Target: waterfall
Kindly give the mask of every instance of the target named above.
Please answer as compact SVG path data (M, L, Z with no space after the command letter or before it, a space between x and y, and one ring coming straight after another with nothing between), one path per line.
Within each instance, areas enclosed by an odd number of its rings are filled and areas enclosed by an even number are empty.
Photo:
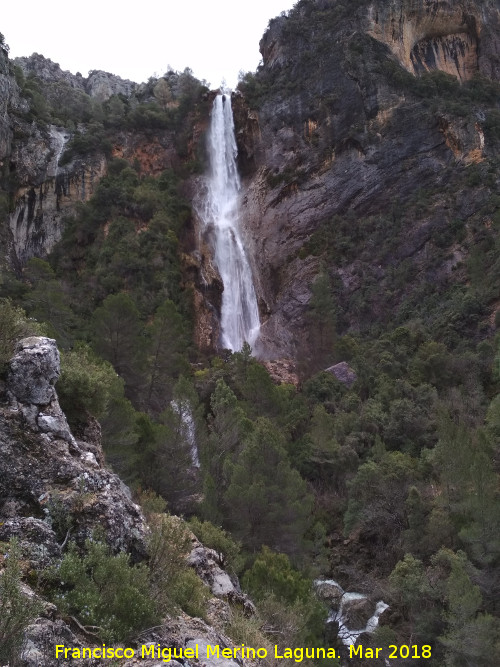
M236 164L237 150L230 94L219 94L215 98L211 115L208 148L210 163L210 168L205 199L199 211L204 229L214 229L214 259L223 283L223 288L221 315L221 342L223 347L235 351L240 351L245 341L252 345L256 342L259 332L260 323L256 296L250 267L242 240L239 227L239 201L240 181Z
M200 466L196 436L196 429L190 402L186 399L173 399L170 404L175 413L179 415L181 423L180 424L180 434L189 447L192 464L193 468L199 468Z
M327 623L337 622L339 628L338 633L338 637L345 646L349 646L354 645L361 634L366 633L372 634L378 626L380 615L390 607L384 601L377 601L374 613L367 621L365 627L356 629L348 627L349 619L349 614L348 609L351 604L363 600L367 600L367 596L363 594L352 592L345 592L339 584L335 581L330 579L318 580L314 582L317 589L325 586L337 592L340 601L335 605L338 609L331 609L330 613L327 619Z
M54 147L54 155L49 166L49 175L56 177L58 176L59 168L59 161L69 137L68 133L63 130L59 129L55 126L51 125L49 131Z

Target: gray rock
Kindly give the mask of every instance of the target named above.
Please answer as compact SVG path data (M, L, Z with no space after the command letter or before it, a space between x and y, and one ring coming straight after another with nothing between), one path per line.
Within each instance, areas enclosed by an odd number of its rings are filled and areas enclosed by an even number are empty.
M211 589L213 594L217 596L224 596L241 594L227 573L221 569L217 563L218 556L215 551L197 543L197 546L194 547L188 557L188 562L195 570L200 577Z
M195 648L197 644L201 662L207 667L240 667L237 662L231 659L219 657L212 655L207 659L207 648L209 645L214 646L211 642L201 637L196 637L196 638L189 640L186 645L187 648Z
M354 370L349 366L347 362L341 362L324 370L324 371L332 374L342 383L349 387L357 380L357 376Z
M26 76L35 76L43 82L50 84L61 83L83 92L103 102L113 95L121 94L130 97L137 88L137 84L129 80L125 80L116 75L99 70L92 70L87 78L78 73L74 74L61 68L59 64L54 62L40 54L35 53L28 57L15 58L14 63L21 68Z
M13 519L8 519L0 525L0 541L7 542L14 537L19 538L23 555L30 563L31 568L39 570L49 565L53 560L61 557L61 550L55 533L47 522L33 517L17 517ZM4 512L0 511L0 517Z
M224 570L219 566L221 561L220 556L215 550L207 548L198 541L193 534L193 548L188 556L187 561L195 571L200 578L210 589L215 596L219 596L242 605L246 612L250 615L255 613L255 607L246 594L242 593L237 577L232 577Z
M40 618L25 630L25 644L21 656L21 667L56 667L62 663L61 659L55 660L55 645L63 645L67 647L82 648L89 645L88 639L78 637L65 621L60 619L54 620ZM98 663L91 660L83 660L78 663L84 667L89 667Z
M61 438L72 444L74 448L78 450L78 446L71 432L65 416L59 404L54 384L60 376L60 357L55 340L43 337L30 337L21 340L16 347L16 354L11 361L7 384L7 390L11 397L12 405L20 411L29 426L46 434L51 438Z
M21 340L16 346L16 353L10 363L10 369L8 377L7 388L15 400L21 403L42 406L48 405L57 396L54 385L60 374L60 357L55 340L43 337L30 337Z
M132 501L128 490L120 479L102 466L103 456L98 439L101 431L94 426L91 430L91 442L87 445L84 439L75 440L59 404L54 384L59 376L59 354L54 340L42 337L32 337L21 340L16 349L16 354L10 363L7 386L11 401L10 409L0 407L0 515L8 519L0 529L0 536L18 536L26 556L37 564L45 555L51 558L58 556L67 528L71 526L71 535L81 546L98 527L102 529L113 551L129 551L133 560L141 560L146 554L145 542L147 530L141 511ZM12 518L13 507L35 516L46 515L45 522L32 518Z
M104 101L108 99L112 96L121 94L129 98L137 88L137 84L129 80L125 80L120 77L110 73L99 70L90 71L88 78L85 83L85 89L88 94L99 101Z

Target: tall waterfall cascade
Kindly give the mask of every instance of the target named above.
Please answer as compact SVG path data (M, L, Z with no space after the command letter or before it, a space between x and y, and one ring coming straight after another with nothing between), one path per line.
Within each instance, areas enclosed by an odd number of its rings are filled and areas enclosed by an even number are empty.
M208 145L210 164L206 195L199 211L204 229L214 229L214 259L223 283L223 289L221 313L221 343L223 347L238 352L246 341L253 346L259 335L260 322L256 295L250 266L245 250L239 226L240 209L239 200L241 185L236 163L237 151L230 94L220 94L215 97L212 111Z

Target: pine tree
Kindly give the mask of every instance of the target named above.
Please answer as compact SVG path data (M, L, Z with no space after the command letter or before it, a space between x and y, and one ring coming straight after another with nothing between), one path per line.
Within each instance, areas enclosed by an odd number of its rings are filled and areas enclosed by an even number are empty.
M112 364L116 371L125 381L127 393L132 400L137 398L137 392L143 385L143 371L145 351L145 340L142 335L143 327L137 307L131 298L125 292L108 296L100 307L95 310L93 317L93 339L96 350L101 356Z
M304 536L312 508L312 499L307 491L306 484L297 471L291 468L281 435L267 419L262 418L257 421L255 430L247 439L243 450L231 470L231 481L225 496L230 526L236 536L248 548L255 551L263 544L292 556L299 557L304 553Z
M187 338L183 318L178 312L174 303L167 299L156 311L154 319L149 331L151 337L150 346L148 382L146 390L145 405L146 412L157 415L166 408L172 398L172 392L170 388L173 384L173 379L178 377L179 373L186 370L187 363L184 355L187 345Z

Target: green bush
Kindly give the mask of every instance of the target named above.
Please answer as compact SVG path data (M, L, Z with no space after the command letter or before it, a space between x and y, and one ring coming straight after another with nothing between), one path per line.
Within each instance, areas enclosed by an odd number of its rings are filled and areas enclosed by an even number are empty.
M152 593L158 609L163 613L175 611L181 609L192 616L205 617L205 606L210 595L208 589L186 563L186 559L191 547L191 542L189 533L184 522L177 517L164 514L151 521L151 533L148 545Z
M21 308L14 306L9 299L0 299L0 375L6 370L6 364L13 355L16 342L22 338L28 336L41 334L42 330L39 324L33 321L28 320L25 313Z
M86 420L89 414L99 419L105 415L112 398L123 396L123 381L118 377L111 364L98 358L87 344L79 344L73 351L61 353L61 375L58 382L57 389L61 405L70 423Z
M265 626L271 634L276 635L287 646L308 646L321 645L327 613L326 607L317 599L313 592L312 581L291 566L289 559L285 554L276 553L264 546L250 569L245 573L242 583L258 603L258 608L265 621Z
M123 553L113 556L108 546L101 541L90 540L86 541L86 553L79 556L75 544L71 545L60 566L58 574L63 590L55 596L55 601L63 613L76 615L84 626L94 626L101 640L108 642L118 642L128 640L136 633L156 623L158 619L155 602L150 592L148 568L143 564L131 566L129 562L129 555Z
M264 546L258 555L251 569L246 572L242 581L243 585L258 602L271 594L285 602L292 603L299 599L308 599L311 589L311 583L297 570L291 566L289 558L284 554L275 552Z

